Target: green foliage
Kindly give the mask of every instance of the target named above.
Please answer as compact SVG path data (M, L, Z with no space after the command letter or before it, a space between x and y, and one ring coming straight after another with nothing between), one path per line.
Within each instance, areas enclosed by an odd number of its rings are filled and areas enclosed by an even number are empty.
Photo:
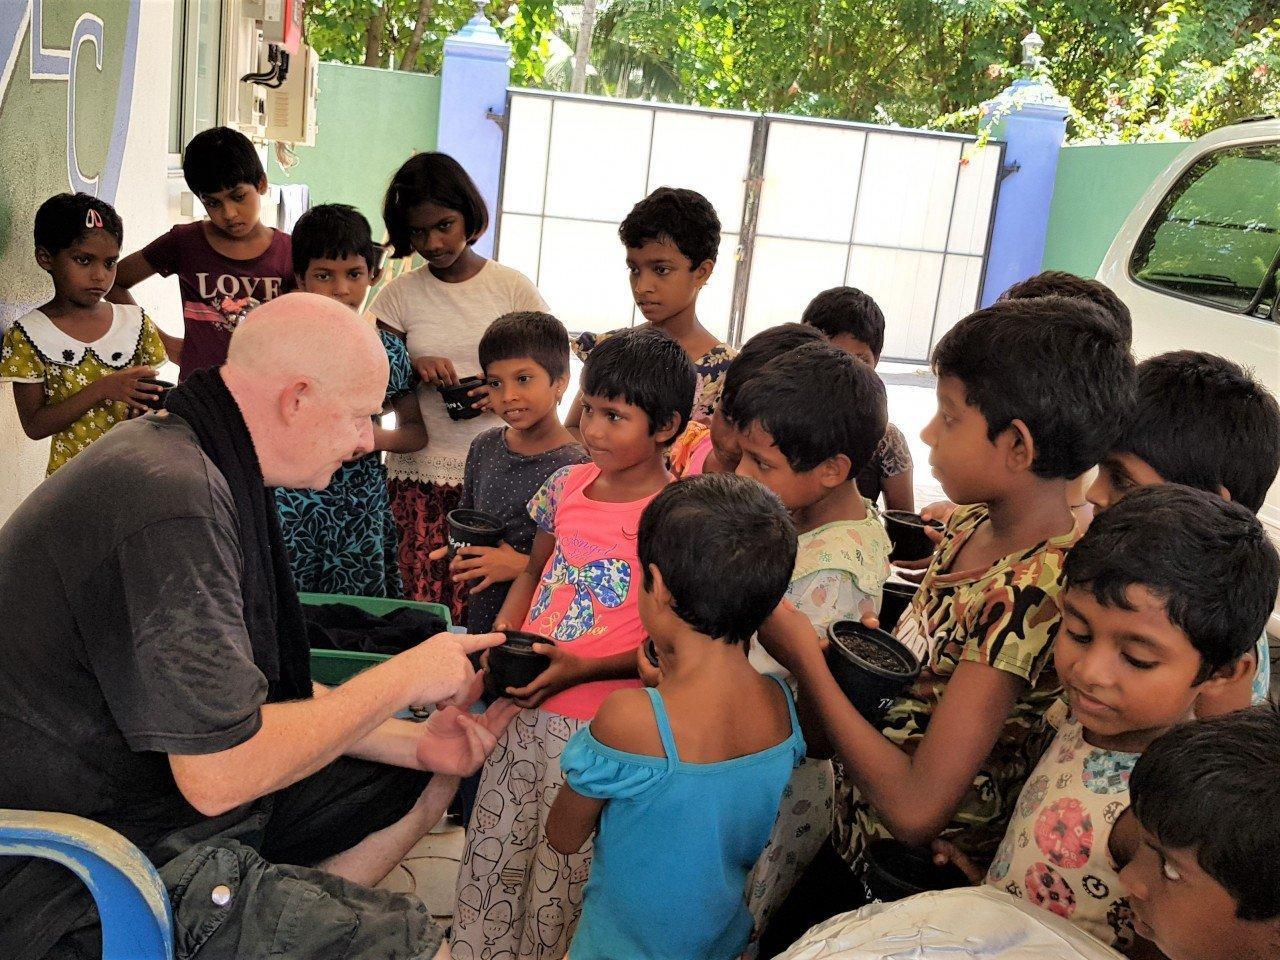
M1001 91L1020 68L1020 38L1034 27L1045 39L1050 73L1058 89L1073 102L1073 138L1131 140L1194 136L1249 115L1280 110L1280 0L1171 0L1158 8L1145 0L601 0L592 46L587 92L736 109L758 110L973 131L981 102ZM574 10L551 0L504 0L488 9L512 48L513 84L568 89L576 36ZM383 12L386 24L379 64L404 49L421 0L312 0L308 7L308 38L325 59L363 63L367 30L375 13ZM473 12L466 0L435 0L414 68L438 70L442 40Z

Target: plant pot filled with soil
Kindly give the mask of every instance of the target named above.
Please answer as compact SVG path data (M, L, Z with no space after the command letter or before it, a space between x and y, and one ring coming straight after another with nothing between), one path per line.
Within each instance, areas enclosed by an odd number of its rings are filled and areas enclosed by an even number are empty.
M484 385L485 381L476 375L461 380L457 385L449 386L442 385L437 388L443 400L446 411L451 419L457 421L469 419L479 416L483 412L472 404L483 398L470 396L469 392Z
M554 645L554 641L537 634L520 631L502 631L506 637L505 643L488 649L488 669L484 683L486 698L491 701L506 695L507 688L522 688L533 682L550 664L550 658L545 654L533 652L533 644Z
M865 873L863 878L869 898L874 901L893 902L927 891L944 890L971 885L964 873L953 864L939 866L933 862L931 849L909 847L896 840L880 839L870 842L864 856Z
M449 512L447 516L448 537L451 555L463 546L493 547L499 544L505 529L505 523L496 516L482 511L460 508Z
M892 545L890 561L911 561L923 559L932 555L936 544L925 531L925 527L930 527L939 532L944 529L943 524L935 520L925 520L918 514L905 511L885 511L884 518L886 530Z
M919 674L920 666L914 655L901 643L885 631L868 627L854 620L837 620L828 629L829 644L826 653L826 661L838 685L854 707L873 725L878 725L892 702Z

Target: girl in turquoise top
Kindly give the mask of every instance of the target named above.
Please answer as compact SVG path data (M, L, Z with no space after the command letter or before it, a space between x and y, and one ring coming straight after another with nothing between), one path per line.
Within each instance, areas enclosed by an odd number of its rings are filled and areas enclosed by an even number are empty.
M573 736L560 759L565 778L546 825L547 842L562 854L574 853L598 829L581 920L569 949L569 960L628 957L733 960L745 950L752 925L744 894L747 876L766 844L786 782L805 749L789 689L775 678L762 676L748 663L743 644L782 600L795 562L796 532L780 500L757 482L727 473L686 478L666 488L644 509L638 531L638 555L644 576L638 602L641 619L657 650L662 677L656 690L619 690L603 703L590 725Z

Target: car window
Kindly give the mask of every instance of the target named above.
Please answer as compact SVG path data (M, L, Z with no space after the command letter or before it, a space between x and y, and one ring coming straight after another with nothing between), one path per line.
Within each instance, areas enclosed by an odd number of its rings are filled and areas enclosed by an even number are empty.
M1249 311L1264 317L1275 299L1274 265L1280 248L1280 142L1227 147L1199 159L1179 178L1157 208L1139 238L1129 265L1135 280L1180 296L1238 312ZM1268 288L1258 294L1265 280Z

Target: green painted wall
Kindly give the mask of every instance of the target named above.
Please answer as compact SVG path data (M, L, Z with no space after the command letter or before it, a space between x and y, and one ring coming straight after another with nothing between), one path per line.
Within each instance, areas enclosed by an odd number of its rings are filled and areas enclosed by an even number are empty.
M294 148L300 161L286 172L277 165L273 151L267 169L268 179L273 184L307 183L312 203L343 202L356 206L369 219L376 240L385 233L380 213L385 189L394 171L414 153L436 149L440 82L437 76L321 62L318 77L316 146Z
M1044 269L1061 269L1084 276L1094 276L1108 248L1132 208L1159 174L1187 146L1184 142L1165 143L1067 146L1061 152L1051 209L1044 260Z

